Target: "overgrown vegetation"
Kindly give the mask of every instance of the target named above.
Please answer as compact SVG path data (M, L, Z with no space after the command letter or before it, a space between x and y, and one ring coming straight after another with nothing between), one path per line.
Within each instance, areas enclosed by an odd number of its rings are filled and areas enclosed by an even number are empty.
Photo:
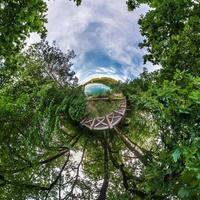
M97 100L91 100L87 101L87 105L86 109L88 113L87 117L90 118L101 117L111 113L119 108L121 101L119 100L104 100L101 99Z
M74 89L73 91L74 93L72 95L69 108L69 114L73 121L74 120L78 122L80 122L83 118L87 116L88 114L86 110L86 101L87 103L86 97L82 89L83 88L77 88L79 89Z

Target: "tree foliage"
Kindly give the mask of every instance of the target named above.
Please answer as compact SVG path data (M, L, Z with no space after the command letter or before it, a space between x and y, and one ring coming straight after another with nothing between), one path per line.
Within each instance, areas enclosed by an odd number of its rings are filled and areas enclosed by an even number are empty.
M24 0L18 1L20 0L0 0L0 36L1 34L0 41L0 86L9 80L10 78L17 69L17 65L20 63L20 59L19 52L23 49L25 45L25 40L31 35L29 34L34 32L40 34L43 38L46 34L45 22L47 22L46 15L47 8L46 3L42 0L32 0L28 1Z
M152 148L155 154L150 165L146 167L143 173L145 178L143 184L141 184L149 195L149 199L153 199L155 195L163 195L164 200L170 197L185 199L199 198L199 190L200 184L198 176L200 171L199 162L200 151L198 143L199 143L199 122L200 117L199 112L200 107L199 104L199 77L197 78L186 72L177 71L172 81L164 80L158 87L158 83L154 79L154 83L150 82L148 89L140 92L137 94L133 93L128 97L134 106L134 109L145 114L142 118L147 118L148 122L144 122L149 128L146 133L139 136L138 140L141 141L140 137L144 137L151 142L155 142ZM130 83L126 86L132 88L137 84L136 80ZM134 122L134 128L138 127L138 123ZM139 128L145 126L139 123ZM131 123L129 125L132 130Z
M46 31L45 26L44 28L44 23L47 22L46 18L46 14L47 8L46 3L42 0L32 0L28 1L24 0L20 1L10 0L5 0L0 2L0 33L1 37L0 42L0 51L1 59L11 60L15 54L19 52L24 46L24 42L27 37L32 32L36 32L44 35Z
M11 33L6 36L16 38L17 49L6 39L2 49L7 45L17 53L16 64L12 62L6 65L2 62L1 72L0 103L0 199L59 199L100 199L123 200L134 199L159 200L176 199L187 200L200 198L200 113L199 40L199 5L198 1L187 0L183 1L173 0L166 1L148 0L128 0L129 11L146 2L151 8L139 21L141 32L145 37L143 43L139 46L147 48L147 54L145 60L162 66L160 70L149 74L146 69L138 78L123 84L119 83L116 89L122 91L127 98L128 106L126 117L122 123L113 129L102 132L94 132L79 125L78 121L85 117L85 99L82 89L75 84L77 80L71 69L71 60L75 55L73 51L64 54L59 48L44 41L34 45L25 53L18 53L23 45L24 37L15 35L23 33L23 27L26 31L25 36L34 29L24 14L26 26L22 26L20 32ZM2 4L1 8L4 15L12 7L16 12L22 9L19 16L25 12L24 6L35 12L34 8L26 2L10 1ZM43 20L45 10L41 1L34 1L38 10L34 19ZM14 59L5 49L1 55L5 58ZM8 27L13 15L9 13L4 25ZM42 23L36 30L43 32ZM76 1L78 5L81 1Z
M27 54L29 56L38 63L43 66L43 68L45 76L49 76L62 87L62 86L67 85L72 85L77 84L78 79L75 76L75 72L71 70L72 65L73 65L70 60L74 58L75 54L73 50L68 50L67 54L62 52L58 47L57 47L55 42L51 45L47 42L49 41L42 40L41 42L34 44L33 45L29 47Z
M72 119L78 122L80 122L85 116L86 118L87 113L86 112L86 97L84 93L82 88L77 88L79 89L73 90L74 94L72 95L70 104L69 109L69 114Z

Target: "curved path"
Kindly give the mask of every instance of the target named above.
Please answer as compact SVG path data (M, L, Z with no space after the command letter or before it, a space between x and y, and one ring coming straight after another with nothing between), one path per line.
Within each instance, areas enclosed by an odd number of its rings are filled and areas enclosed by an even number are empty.
M123 99L120 104L119 108L118 109L113 111L113 112L108 114L108 115L101 117L97 117L92 119L88 119L86 118L81 121L81 123L84 127L85 126L91 130L105 130L114 128L121 120L125 114L126 110L126 99Z

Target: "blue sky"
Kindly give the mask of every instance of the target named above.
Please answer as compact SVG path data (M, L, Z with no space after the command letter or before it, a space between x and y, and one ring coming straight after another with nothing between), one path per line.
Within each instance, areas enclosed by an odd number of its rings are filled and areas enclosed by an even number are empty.
M127 12L126 0L83 0L82 6L76 7L73 1L63 0L56 0L54 1L47 1L48 7L48 24L46 25L48 32L47 39L51 42L56 40L57 44L64 52L69 49L73 49L77 55L74 61L73 70L77 73L80 83L82 83L94 77L107 76L122 80L131 79L137 76L142 70L144 66L142 57L145 53L145 50L138 47L138 43L142 41L142 37L139 31L138 20L141 14L145 14L148 10L148 7L144 5L132 12ZM150 63L146 63L145 67L152 71L158 68ZM28 41L29 44L38 40L38 36L33 34Z

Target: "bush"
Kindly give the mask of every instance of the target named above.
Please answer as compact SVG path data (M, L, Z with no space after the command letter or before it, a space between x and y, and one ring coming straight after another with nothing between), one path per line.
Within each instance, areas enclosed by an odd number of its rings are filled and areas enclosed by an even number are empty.
M86 112L86 98L82 91L80 92L76 92L76 93L73 98L71 102L69 107L69 111L68 111L70 116L72 119L72 120L80 122L78 121L80 121L85 117L87 113Z

